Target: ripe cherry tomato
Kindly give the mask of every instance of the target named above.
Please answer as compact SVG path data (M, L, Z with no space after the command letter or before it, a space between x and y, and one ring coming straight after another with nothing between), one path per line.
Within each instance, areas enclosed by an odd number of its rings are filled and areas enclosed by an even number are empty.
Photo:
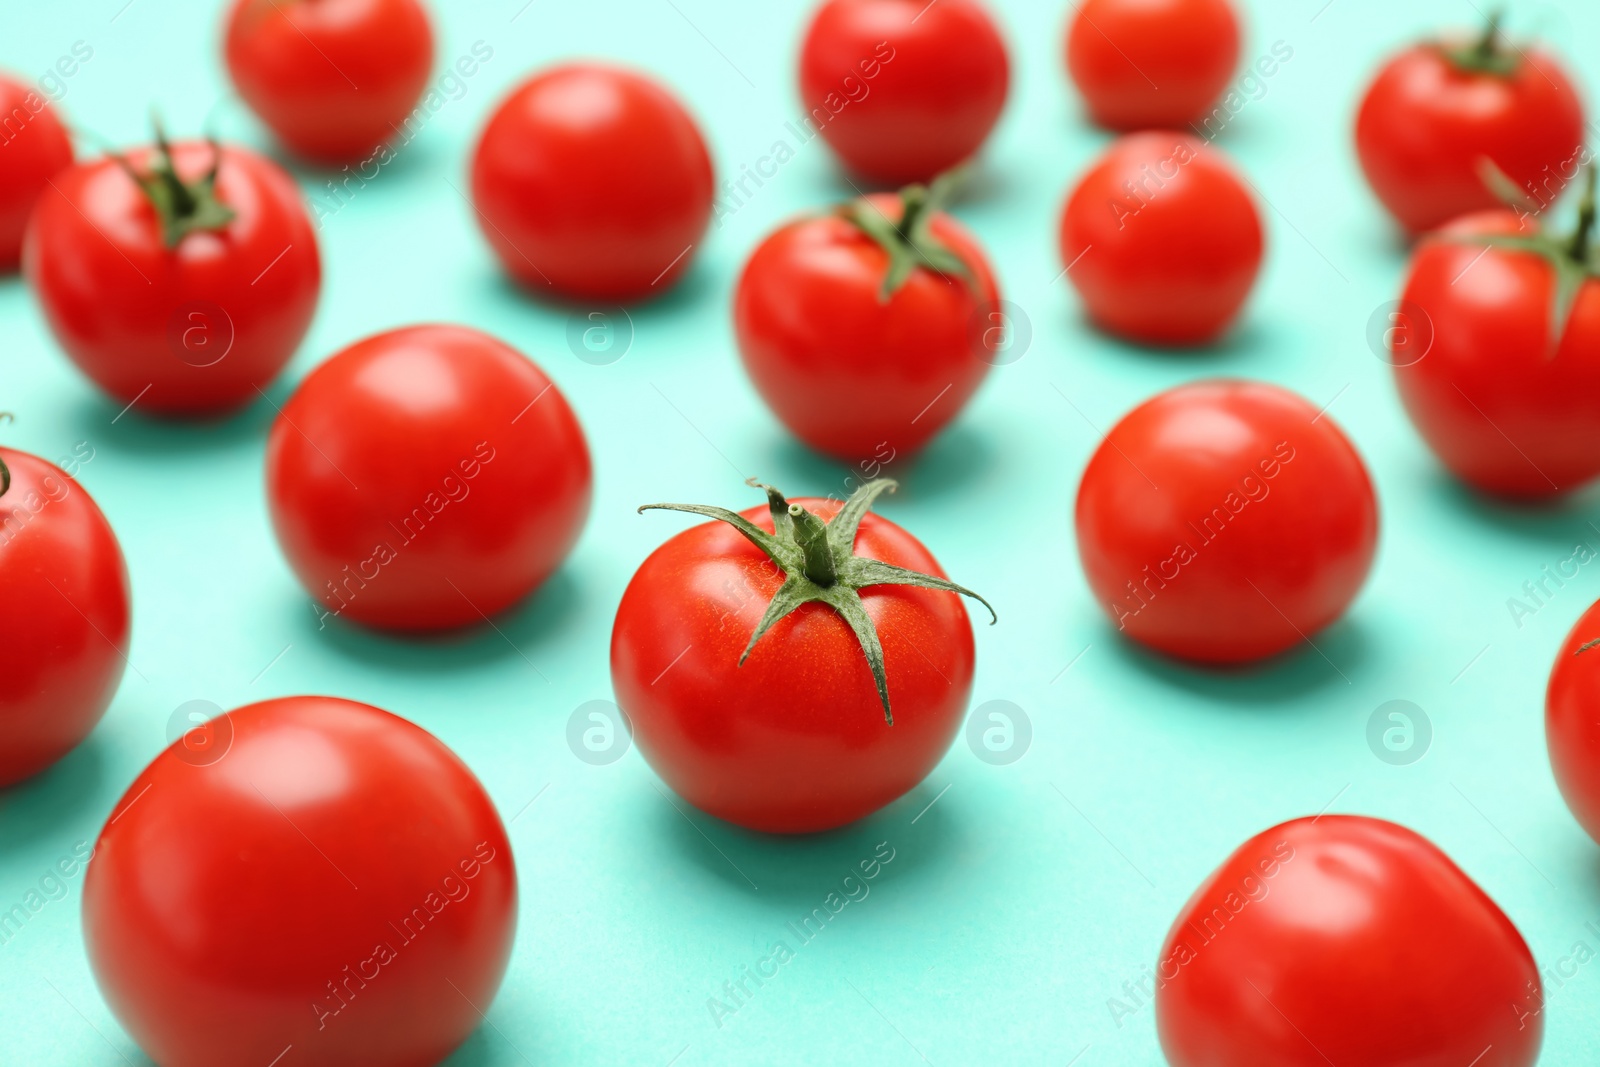
M1590 266L1588 231L1563 239L1542 236L1538 223L1503 210L1473 214L1446 226L1417 247L1390 337L1396 380L1408 414L1433 451L1454 474L1484 491L1512 497L1543 498L1574 490L1600 474L1600 290ZM1570 303L1555 298L1560 275L1573 278Z
M913 536L889 521L866 513L873 499L895 483L883 479L866 484L845 503L807 498L791 503L769 488L769 508L735 513L689 505L652 505L720 518L672 537L645 560L624 592L612 634L611 662L614 690L641 752L660 776L690 803L719 818L768 833L802 833L838 827L872 813L915 787L944 756L961 724L973 682L974 644L967 611L953 593L974 594L943 579L937 561Z
M24 231L34 205L53 177L73 163L73 149L67 133L53 109L35 88L0 72L0 149L5 153L0 158L0 272L13 272L19 267Z
M1248 662L1285 651L1336 620L1352 601L1372 566L1379 522L1373 487L1360 456L1330 418L1296 394L1267 383L1219 380L1182 385L1157 395L1130 412L1112 429L1090 460L1079 487L1075 521L1079 551L1092 591L1121 631L1141 643L1185 660L1215 664Z
M1543 51L1506 42L1499 36L1497 16L1478 42L1423 42L1386 62L1362 99L1356 123L1356 145L1362 167L1377 197L1406 231L1425 232L1463 213L1500 206L1501 196L1485 176L1484 160L1492 162L1519 189L1544 201L1555 194L1585 156L1585 118L1578 94L1559 62Z
M666 291L685 272L710 220L714 193L713 165L696 122L667 89L632 71L591 64L568 64L547 69L521 84L495 109L480 138L472 162L472 196L482 230L507 272L530 289L580 300L631 300Z
M1600 713L1600 648L1587 647L1600 638L1600 602L1590 607L1571 629L1553 664L1546 695L1546 735L1551 765L1557 785L1576 819L1590 836L1600 843Z
M435 49L427 12L416 0L235 0L227 24L224 49L229 74L241 97L282 142L303 157L330 165L362 160L403 132L427 85Z
M1231 0L1084 0L1072 18L1066 41L1066 61L1070 75L1083 96L1091 117L1098 125L1118 130L1183 128L1202 119L1220 99L1239 64L1240 22Z
M357 342L324 362L299 386L270 431L267 453L267 501L280 544L301 583L321 605L319 622L341 615L371 626L404 631L436 630L480 622L522 600L555 571L579 536L589 509L592 483L589 452L581 427L561 393L537 366L511 347L479 331L458 325L422 325L385 332Z
M119 544L107 520L86 491L61 469L31 454L0 448L0 602L8 606L0 615L0 642L7 664L0 677L0 787L20 781L54 763L87 737L107 709L123 676L130 637L129 579ZM74 455L73 464L93 459L93 448L83 444Z
M1362 816L1327 815L1294 820L1265 831L1239 847L1193 894L1169 932L1152 979L1160 1044L1171 1067L1326 1067L1330 1064L1395 1067L1533 1067L1542 1041L1540 978L1534 959L1515 926L1482 890L1431 842L1403 826Z
M149 1056L165 1067L292 1062L310 1067L426 1067L440 1062L479 1025L503 978L516 928L517 882L509 841L493 804L469 768L431 733L375 707L330 697L290 697L245 706L204 724L205 745L175 741L134 781L103 828L84 883L83 925L91 967L113 1013Z
M275 164L243 149L191 141L137 151L125 163L110 157L82 163L62 173L38 203L25 240L24 265L28 280L58 341L81 370L117 401L159 415L200 415L224 412L252 402L288 361L308 328L320 290L320 262L314 233L294 181Z
M1066 202L1060 227L1060 248L1067 276L1080 293L1090 319L1107 331L1135 341L1159 345L1199 345L1216 339L1234 320L1254 285L1263 255L1263 230L1254 200L1219 149L1186 134L1148 131L1119 138L1083 177Z
M735 297L735 322L742 359L762 396L787 427L811 447L853 464L916 452L961 410L1000 353L1007 329L994 276L976 238L938 208L938 193L915 185L897 197L874 195L828 214L808 216L781 227L758 247L744 269Z
M848 169L874 181L897 185L930 180L972 157L982 145L1002 112L1008 91L1009 64L1004 43L988 10L976 0L827 0L818 9L804 39L798 72L807 128L819 132Z

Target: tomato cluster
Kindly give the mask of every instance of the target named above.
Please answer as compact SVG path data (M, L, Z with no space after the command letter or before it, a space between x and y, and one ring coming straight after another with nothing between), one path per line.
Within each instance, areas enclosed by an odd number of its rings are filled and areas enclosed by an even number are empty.
M914 789L947 754L968 710L979 648L963 597L990 604L950 578L916 535L870 510L897 483L876 476L882 457L923 451L1013 356L1016 325L984 241L952 214L1010 93L1010 47L981 0L823 0L805 28L796 65L804 120L852 178L888 186L783 222L751 250L730 299L737 355L774 419L808 447L870 474L844 498L795 497L751 479L764 507L645 504L710 520L673 535L641 562L620 598L610 639L610 680L642 755L665 783L702 812L771 835L821 832L865 818ZM264 472L271 528L322 629L354 625L408 635L487 623L535 594L578 544L595 493L591 454L579 416L550 375L510 344L465 324L426 323L372 333L325 358L280 406L265 398L309 331L322 288L320 244L295 176L263 154L213 139L169 140L76 162L67 127L34 87L0 76L0 270L20 269L62 351L125 415L207 419L272 402ZM518 881L505 828L481 782L444 744L406 720L353 700L305 695L248 705L198 724L149 763L106 819L83 890L87 954L109 1007L161 1065L291 1062L406 1067L441 1062L473 1031L504 977L516 929ZM1600 262L1593 169L1571 233L1552 233L1540 216L1589 163L1579 91L1550 53L1506 40L1496 15L1481 35L1422 42L1384 64L1357 109L1355 151L1376 196L1415 245L1386 351L1407 413L1450 472L1491 495L1523 499L1566 494L1600 474ZM1515 925L1439 848L1410 830L1376 818L1324 814L1279 824L1242 844L1195 892L1171 927L1151 980L1159 1044L1172 1065L1533 1065L1544 1033L1539 969ZM1091 592L1121 635L1192 669L1237 668L1286 654L1341 619L1369 577L1379 542L1378 497L1359 450L1322 407L1264 381L1196 379L1150 396L1111 427L1087 461L1076 490L1075 545ZM1069 18L1062 55L1090 120L1119 134L1065 196L1057 228L1061 265L1094 328L1140 347L1226 346L1261 273L1267 239L1254 182L1213 143L1245 87L1294 53L1281 42L1239 74L1243 20L1232 0L1084 0ZM470 206L505 274L542 300L574 306L653 299L694 271L720 198L713 155L692 111L653 76L602 62L567 62L529 73L491 110L470 155ZM118 691L131 638L129 572L111 523L74 477L88 455L59 462L0 447L0 648L0 788L41 773L90 734ZM224 64L240 95L282 148L313 167L378 159L436 108L434 25L419 0L233 0L224 16ZM1600 841L1600 604L1574 626L1548 680L1547 732L1554 777L1579 823Z

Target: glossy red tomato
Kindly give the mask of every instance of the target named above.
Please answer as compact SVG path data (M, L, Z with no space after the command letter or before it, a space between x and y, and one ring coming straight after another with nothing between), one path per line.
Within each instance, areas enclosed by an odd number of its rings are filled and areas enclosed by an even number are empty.
M60 468L27 453L0 448L0 602L8 606L0 615L0 645L8 662L0 677L0 786L11 785L48 767L86 738L108 708L123 675L130 636L129 580L119 544L107 520L86 491ZM74 467L93 458L93 448L85 443L66 464Z
M508 273L532 290L580 300L632 300L667 291L686 270L710 220L715 184L711 160L696 122L671 93L651 79L631 71L593 64L569 64L548 68L521 84L498 106L482 132L472 160L472 197L483 233Z
M1591 837L1600 843L1600 648L1585 648L1600 638L1600 602L1590 607L1572 627L1553 664L1546 695L1546 735L1551 765L1557 785L1577 821Z
M736 290L734 316L741 356L759 392L785 425L809 446L853 465L916 452L957 415L1001 355L1009 327L994 276L976 238L930 202L928 190L914 186L899 197L875 195L837 212L805 217L783 226L760 245L748 261ZM917 231L909 240L904 233L908 206Z
M841 516L840 502L807 498L774 505L786 526L773 557L723 521L696 526L671 538L644 561L623 593L610 645L613 686L642 754L666 783L693 805L718 817L761 832L802 833L837 827L876 811L918 785L946 753L966 711L974 668L974 642L967 612L931 554L914 537L893 523L864 512L868 502L887 485L880 480L858 490ZM835 560L835 581L821 589L811 582L814 563L795 546L795 531L827 520L837 523L820 553ZM710 508L699 513L750 522L770 536L776 527L768 509L748 509L741 517ZM877 675L865 651L880 641L882 674ZM767 617L775 598L782 609L776 622ZM827 596L830 602L800 601L802 595ZM877 635L859 638L852 625Z
M468 767L438 739L415 725L371 706L329 697L290 697L244 706L205 725L214 741L200 758L180 738L131 783L102 831L84 884L83 923L89 958L102 994L121 1023L151 1058L166 1067L289 1062L315 1067L429 1067L440 1062L479 1025L502 980L516 930L517 882L510 844L494 805Z
M20 263L23 237L33 206L52 178L73 162L73 149L67 133L49 102L34 87L0 72L0 152L0 259L0 272L16 271Z
M1239 65L1240 21L1231 0L1082 0L1071 20L1066 40L1066 64L1094 122L1115 130L1185 128L1201 120L1218 103Z
M1378 198L1404 229L1414 234L1429 230L1463 213L1500 206L1500 195L1485 181L1483 162L1488 159L1528 195L1546 204L1574 174L1579 163L1587 160L1585 118L1579 95L1559 62L1541 49L1502 41L1494 24L1477 44L1458 40L1418 44L1387 61L1361 101L1354 133L1362 169Z
M871 180L896 185L928 180L972 157L984 143L1003 109L1009 85L1009 63L1005 45L989 11L977 0L828 0L817 9L801 47L799 78L806 129L818 131L848 169Z
M1060 228L1060 249L1067 277L1078 290L1090 319L1103 329L1134 341L1158 345L1200 345L1216 339L1234 321L1256 281L1263 254L1263 232L1255 201L1220 150L1186 134L1148 131L1119 138L1083 177L1066 202Z
M271 429L267 451L268 504L281 547L302 584L321 605L319 623L338 615L372 626L405 631L436 630L480 622L525 598L558 568L581 532L591 500L591 462L582 429L562 394L538 367L517 351L480 331L453 325L422 325L385 332L357 342L324 362L300 385Z
M235 0L227 22L224 47L228 72L241 97L286 146L306 158L330 165L363 160L407 129L427 85L434 54L433 35L425 8L416 0Z
M1413 258L1391 340L1413 349L1395 348L1395 376L1406 410L1431 449L1454 474L1483 491L1512 497L1543 498L1574 490L1600 474L1600 288L1583 260L1570 257L1571 243L1549 239L1548 256L1488 242L1511 235L1538 239L1539 225L1503 209L1464 217L1420 244ZM1564 321L1556 306L1558 261L1584 277Z
M157 415L204 415L229 411L255 400L288 361L309 327L320 289L320 261L314 232L295 183L280 167L248 151L228 145L217 151L202 141L171 145L170 157L158 148L136 151L128 162L142 177L136 183L116 160L105 158L79 164L58 176L35 210L24 245L27 278L58 341L80 369L116 401Z
M1326 815L1294 820L1265 831L1241 846L1199 887L1176 919L1157 962L1155 1004L1160 1043L1170 1067L1325 1067L1329 1064L1396 1067L1533 1067L1542 1039L1540 976L1533 957L1515 926L1484 892L1430 841L1403 827L1363 816Z
M1307 639L1342 615L1364 582L1374 557L1378 528L1377 499L1362 459L1329 416L1292 392L1261 382L1218 380L1177 386L1141 404L1115 425L1091 458L1080 483L1076 507L1078 549L1091 588L1107 614L1128 637L1175 657L1210 664L1244 663L1280 653Z

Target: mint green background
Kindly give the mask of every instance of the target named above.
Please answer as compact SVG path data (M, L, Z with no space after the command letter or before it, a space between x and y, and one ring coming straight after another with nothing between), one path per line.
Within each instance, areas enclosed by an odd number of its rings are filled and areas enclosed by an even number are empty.
M0 796L0 910L20 900L48 866L98 830L127 783L163 746L172 709L195 698L230 706L277 695L320 691L372 702L422 723L468 760L509 820L524 896L516 953L501 994L454 1064L972 1063L1149 1064L1161 1061L1148 1005L1116 1025L1106 1003L1143 970L1190 890L1239 842L1272 823L1328 808L1395 818L1436 840L1505 908L1548 968L1600 921L1600 854L1565 811L1547 770L1540 703L1551 656L1570 623L1600 592L1600 569L1590 565L1518 627L1506 600L1583 542L1600 548L1592 494L1550 510L1513 510L1473 498L1444 478L1405 421L1384 367L1364 341L1369 314L1396 293L1404 252L1363 186L1348 143L1353 102L1378 56L1434 26L1478 21L1466 2L1256 1L1247 57L1282 39L1295 53L1220 139L1258 186L1271 239L1267 267L1242 327L1216 349L1182 356L1131 349L1085 329L1056 257L1056 212L1070 182L1108 138L1083 124L1057 56L1068 3L1006 0L1002 17L1015 59L1012 99L960 216L980 235L1034 335L1025 358L996 372L960 421L918 462L889 466L905 487L881 509L926 540L952 575L993 599L1002 624L980 628L976 701L1013 700L1032 718L1032 750L1010 767L987 766L961 741L918 791L858 826L803 840L766 839L679 809L635 752L607 767L581 763L564 741L568 716L582 702L610 697L607 652L611 614L635 565L682 521L631 509L653 499L754 504L740 478L753 473L795 492L840 492L847 472L796 447L769 419L736 363L726 307L741 258L778 219L849 193L819 142L807 146L710 238L678 291L634 312L632 350L609 367L581 363L566 345L566 311L529 301L502 281L463 201L465 151L495 99L528 70L569 54L620 57L662 75L701 117L723 176L757 160L796 115L792 55L807 5L696 0L506 0L467 0L439 8L441 64L483 39L495 56L368 187L322 226L325 290L315 325L273 398L348 341L413 320L461 320L508 338L550 371L580 413L596 455L597 501L590 527L559 577L499 627L418 643L336 627L321 632L269 535L260 484L266 403L223 425L159 425L102 400L60 355L18 280L0 280L0 407L17 413L6 441L56 459L84 440L96 451L80 478L110 516L129 557L135 600L133 666L101 727L55 770ZM1169 384L1218 373L1280 381L1329 409L1369 460L1383 502L1383 541L1372 580L1348 617L1307 648L1261 669L1225 674L1193 671L1151 658L1119 641L1090 600L1075 559L1069 516L1077 477L1102 431L1139 400ZM263 133L227 93L217 57L216 4L97 0L91 3L9 5L0 19L0 65L38 75L81 38L95 49L61 102L71 120L118 144L142 139L152 103L176 131L194 131L213 110L225 137L262 145ZM0 952L0 1060L9 1063L143 1063L96 993L79 935L80 876ZM1575 1064L1600 1058L1600 968L1587 966L1549 996L1546 1064ZM1414 700L1433 721L1433 748L1414 766L1386 766L1367 749L1367 717L1389 699ZM1513 24L1553 37L1591 83L1600 10L1572 1L1518 4ZM896 858L817 940L800 947L787 932L884 840ZM705 1000L785 938L795 957L719 1030Z

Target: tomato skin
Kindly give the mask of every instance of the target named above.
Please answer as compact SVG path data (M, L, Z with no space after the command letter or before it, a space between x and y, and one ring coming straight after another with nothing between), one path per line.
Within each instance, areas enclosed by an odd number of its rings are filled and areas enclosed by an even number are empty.
M155 208L114 160L103 158L79 164L55 177L54 188L40 198L24 241L24 272L53 333L75 365L116 401L159 416L192 416L224 413L255 400L289 360L310 324L320 290L320 262L315 235L294 181L276 164L239 147L223 146L216 195L237 214L222 232L191 232L173 249L166 248ZM212 166L212 148L203 142L181 142L171 146L178 173L188 181L203 176ZM203 345L222 342L232 336L225 355L215 362ZM135 168L145 167L148 149L130 154Z
M1069 74L1082 95L1094 123L1118 131L1183 128L1205 116L1221 98L1237 68L1240 49L1240 19L1229 0L1086 0L1077 7L1066 37L1065 56Z
M1541 256L1486 246L1472 238L1488 234L1535 234L1539 228L1507 210L1477 213L1455 221L1418 245L1403 292L1400 315L1421 313L1423 319L1404 327L1432 340L1420 360L1395 368L1395 380L1408 415L1434 453L1452 473L1482 491L1510 498L1543 499L1570 492L1600 474L1600 307L1600 283L1585 281L1559 344L1552 351L1551 334L1555 269Z
M1500 207L1500 200L1485 184L1478 169L1483 158L1491 159L1516 185L1546 200L1573 177L1586 139L1584 110L1576 90L1558 60L1536 49L1525 49L1526 60L1510 76L1462 71L1435 44L1421 44L1398 54L1382 67L1361 101L1354 132L1361 167L1379 200L1404 229L1415 236L1467 212Z
M471 165L472 197L482 231L507 272L529 289L578 300L633 300L667 291L687 269L710 221L714 192L713 166L702 135L693 118L667 89L639 73L598 64L567 64L548 68L522 83L497 107L480 136Z
M267 445L267 489L270 514L280 545L303 586L329 613L375 627L404 631L440 630L480 622L525 598L558 568L582 530L592 498L592 465L582 428L559 390L532 361L500 341L469 327L423 324L385 332L357 342L331 357L305 379L273 425Z
M977 239L951 217L940 212L932 218L931 233L965 261L977 281L976 291L961 280L918 268L886 303L880 296L889 261L886 251L851 222L835 214L804 217L779 228L759 245L745 266L735 294L735 326L741 357L763 399L795 435L814 449L852 464L883 455L885 447L902 456L919 450L961 411L990 369L983 356L984 310L997 308L1001 293ZM899 220L903 208L897 196L876 195L868 199L889 218Z
M758 549L725 523L707 523L679 533L650 554L630 581L619 606L611 642L612 679L618 703L631 721L633 739L652 768L685 800L711 815L750 829L774 833L806 833L838 827L866 816L916 787L943 757L960 728L971 690L975 655L970 619L956 594L904 585L863 588L860 595L881 639L895 721L888 725L861 647L846 623L832 609L816 603L803 605L764 634L741 667L738 660L783 576ZM870 512L857 532L856 554L942 577L937 561L910 533ZM793 499L825 521L837 512L840 502L808 498ZM768 533L774 528L765 507L741 513Z
M1594 648L1578 653L1580 647L1600 637L1600 603L1594 604L1576 621L1554 659L1546 693L1546 737L1551 767L1557 784L1571 812L1589 836L1600 843L1600 718L1595 709L1600 706L1600 661Z
M1076 506L1077 542L1084 570L1096 598L1128 637L1177 658L1208 664L1244 663L1283 652L1336 620L1353 600L1370 570L1377 544L1378 514L1374 491L1362 459L1331 419L1295 393L1261 382L1218 380L1179 385L1144 402L1115 425L1090 460L1080 483Z
M988 10L976 0L943 0L931 5L915 0L826 0L817 10L802 43L799 72L800 94L810 127L816 128L848 169L875 182L897 185L929 180L975 155L1003 111L1009 84L1007 48Z
M187 760L182 738L167 749L133 782L101 832L83 887L83 925L90 963L108 1006L145 1052L164 1067L205 1067L222 1063L268 1063L292 1044L295 1062L315 1067L432 1067L471 1034L498 990L511 951L517 915L517 881L509 841L493 804L469 768L433 735L378 708L332 697L289 697L240 707L208 725L231 734L231 744L214 763Z
M4 166L0 168L0 272L13 272L20 266L24 232L34 205L53 177L73 163L73 148L65 128L53 109L33 86L0 72L0 115L6 122L0 129L0 146L4 151ZM27 117L19 124L18 115Z
M227 21L223 51L230 76L241 97L284 144L305 159L331 165L362 160L402 133L426 88L434 57L433 34L425 8L415 0L322 0L286 3L281 0L235 0Z
M111 703L123 675L130 638L130 595L127 570L117 538L99 507L80 485L56 466L28 453L0 448L0 458L11 471L11 487L0 499L0 602L10 606L0 614L0 644L6 651L7 668L0 673L0 787L19 782L53 764L88 736Z
M1120 137L1087 172L1065 202L1060 229L1060 249L1067 276L1081 295L1088 316L1100 328L1133 341L1156 345L1199 345L1217 339L1236 318L1255 283L1263 255L1263 230L1254 200L1220 150L1184 133L1146 132Z
M1170 1067L1326 1067L1330 1063L1388 1067L1533 1067L1543 1032L1539 971L1522 935L1492 900L1435 845L1407 828L1366 816L1326 815L1294 820L1263 832L1241 846L1196 890L1175 921L1158 961L1155 1007L1161 1045Z

